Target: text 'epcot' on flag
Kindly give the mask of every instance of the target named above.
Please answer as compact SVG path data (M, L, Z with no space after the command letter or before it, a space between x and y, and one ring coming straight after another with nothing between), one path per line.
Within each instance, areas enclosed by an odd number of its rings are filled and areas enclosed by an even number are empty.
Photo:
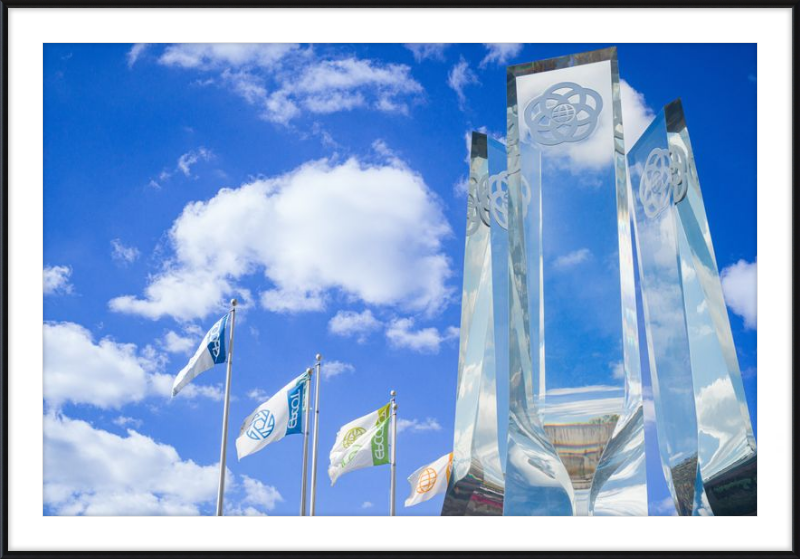
M355 420L341 427L337 434L335 443L330 453L330 463L328 471L333 486L341 474L363 468L381 465L390 463L390 441L389 437L390 413L390 403L373 412Z
M243 422L236 444L238 458L241 459L260 450L270 443L281 440L284 436L294 434L302 434L304 428L303 421L305 410L306 392L310 378L309 372L305 372L290 382L266 402L262 404Z
M196 352L187 365L179 372L174 381L172 392L173 397L177 395L179 391L200 374L216 365L226 361L227 353L225 335L229 314L226 314L208 331Z

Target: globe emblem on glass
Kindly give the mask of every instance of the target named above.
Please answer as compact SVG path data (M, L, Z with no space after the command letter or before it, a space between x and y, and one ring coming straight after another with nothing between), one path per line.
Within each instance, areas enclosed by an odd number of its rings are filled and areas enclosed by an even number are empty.
M490 203L489 208L494 219L497 224L504 229L508 231L508 174L506 170L496 175L491 176L488 181L490 190ZM521 182L523 201L523 216L527 216L529 206L531 199L531 190L528 181L522 175Z
M275 416L267 410L263 410L256 413L246 432L247 436L252 439L258 441L266 439L273 431L275 426Z
M674 203L678 203L685 197L688 190L688 167L686 154L680 146L674 145L670 147L670 164L671 182L673 189L673 197Z
M488 174L480 178L473 189L471 184L470 192L468 196L467 223L467 235L470 235L477 231L481 223L490 227L490 202L489 179Z
M647 217L653 218L660 214L670 203L670 190L672 186L672 174L670 152L666 149L655 148L649 154L639 183L639 197Z
M418 480L418 484L416 489L417 493L422 494L426 493L432 490L436 483L437 476L437 472L432 468L428 467L421 473Z
M360 427L354 427L347 432L344 438L343 443L343 447L346 448L350 447L356 440L356 439L362 435L366 432L364 428Z
M561 82L550 87L540 96L532 100L524 110L524 120L534 140L543 145L552 146L567 142L578 142L589 137L597 127L599 116L603 107L603 101L599 93L589 88L585 88L573 82Z

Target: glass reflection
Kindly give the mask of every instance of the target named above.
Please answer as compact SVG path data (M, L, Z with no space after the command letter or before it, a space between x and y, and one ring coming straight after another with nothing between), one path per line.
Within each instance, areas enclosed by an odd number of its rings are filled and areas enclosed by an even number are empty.
M641 390L629 216L616 49L612 48L510 67L508 77L509 244L511 259L509 385L509 418L506 475L505 514L590 514L591 500L603 497L605 514L637 514L646 509L646 492L642 492L643 438L636 435L636 418L641 416ZM592 394L615 391L620 395L598 406ZM640 499L641 504L615 507L614 495L622 495L616 502ZM614 442L612 454L603 454L610 439ZM578 415L568 410L584 410Z
M659 443L666 476L679 514L739 515L756 513L756 488L757 454L739 368L722 291L691 145L680 100L666 106L628 155L633 190L637 193L634 209L637 242Z
M470 159L470 168L461 327L454 443L453 468L443 504L442 515L501 515L503 508L503 473L498 446L498 405L496 379L497 363L497 348L505 348L506 340L496 340L493 265L498 259L493 253L507 254L507 249L502 246L502 237L495 239L502 229L493 225L492 194L490 182L490 168L498 174L505 171L505 155L502 144L489 146L485 135L473 132ZM499 205L503 198L499 193L496 197ZM496 167L499 154L501 168Z

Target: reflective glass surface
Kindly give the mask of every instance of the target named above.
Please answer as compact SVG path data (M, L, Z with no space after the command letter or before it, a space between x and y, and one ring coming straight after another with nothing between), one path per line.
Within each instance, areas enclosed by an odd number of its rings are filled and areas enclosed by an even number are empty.
M626 514L646 514L639 356L627 185L616 51L612 48L510 67L508 71L508 126L510 289L509 373L510 383L505 514L519 515Z
M680 100L665 107L628 155L634 202L637 245L659 442L665 473L680 515L739 515L756 513L757 453L726 308L724 300L693 153Z
M442 515L501 515L503 510L503 473L498 447L497 354L499 346L506 353L505 346L497 343L495 329L493 279L494 246L500 242L500 253L508 255L501 239L494 239L497 210L492 207L490 171L496 168L497 162L490 162L490 153L495 161L500 154L498 174L505 171L505 152L501 144L490 149L485 134L473 133L471 145L463 292L454 443L453 467L442 509ZM498 205L502 204L503 195L498 195Z

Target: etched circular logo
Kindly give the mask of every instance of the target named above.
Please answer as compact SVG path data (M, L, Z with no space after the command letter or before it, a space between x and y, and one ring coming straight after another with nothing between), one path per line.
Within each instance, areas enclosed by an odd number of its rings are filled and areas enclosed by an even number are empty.
M578 142L590 136L597 127L598 119L603 107L602 98L598 92L589 88L585 88L573 82L562 82L548 88L543 94L530 102L524 110L524 120L534 140L541 144L551 146L567 142Z
M505 230L508 230L508 203L509 195L508 174L506 170L489 178L490 193L490 205L491 213L496 223ZM530 186L524 176L521 176L521 183L523 202L523 216L527 216L529 206L531 199L531 191Z
M432 468L428 467L421 473L418 482L416 490L418 494L422 494L426 493L430 491L434 488L436 482L437 476L437 472Z
M680 146L674 145L670 147L670 164L671 182L673 189L673 199L674 203L678 203L686 196L688 189L688 184L689 170L686 154Z
M262 410L256 414L251 422L249 427L246 432L247 436L252 439L258 441L266 439L273 431L275 426L275 416L267 410Z
M359 437L367 431L361 427L354 427L347 432L344 438L343 443L343 447L346 448L350 447L356 440Z
M651 218L661 213L669 204L669 199L671 184L671 164L669 150L656 148L649 153L639 184L639 196L646 215Z

